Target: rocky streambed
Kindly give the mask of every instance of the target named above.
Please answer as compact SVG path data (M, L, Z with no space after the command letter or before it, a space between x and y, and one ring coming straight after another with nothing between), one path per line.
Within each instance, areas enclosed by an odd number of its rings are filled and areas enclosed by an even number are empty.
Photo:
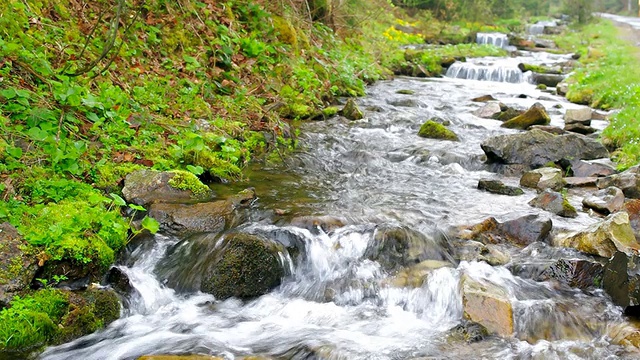
M403 78L377 83L356 103L365 117L354 121L340 116L303 125L299 152L279 166L253 165L248 183L213 187L215 202L186 203L157 195L163 179L140 187L140 179L156 178L153 174L127 179L126 199L146 206L161 223L161 234L134 240L112 273L125 302L122 316L102 331L45 351L41 359L183 359L196 358L250 359L590 359L637 358L640 333L626 315L640 304L637 267L640 197L637 168L618 175L596 135L584 135L607 126L601 116L525 81L514 83L446 78L427 79ZM523 53L528 63L543 63L549 59L539 54ZM493 66L495 59L481 59L472 66ZM515 69L522 59L502 60ZM443 128L456 134L439 140ZM429 131L422 126L428 122L437 130ZM498 119L509 111L508 119Z

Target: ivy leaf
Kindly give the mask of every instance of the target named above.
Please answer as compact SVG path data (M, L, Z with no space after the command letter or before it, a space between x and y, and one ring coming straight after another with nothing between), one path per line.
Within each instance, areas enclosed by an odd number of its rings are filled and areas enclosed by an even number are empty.
M118 195L114 193L110 193L109 195L114 199L114 203L118 206L124 206L126 205L126 201L121 197Z
M141 222L141 226L152 234L153 234L157 233L160 227L160 226L159 222L155 219L151 217L147 216L145 216Z
M188 165L186 167L187 170L195 175L200 175L204 173L204 170L202 166L198 166Z
M16 159L18 159L22 156L23 152L23 150L19 147L17 147L7 146L6 149L7 154Z

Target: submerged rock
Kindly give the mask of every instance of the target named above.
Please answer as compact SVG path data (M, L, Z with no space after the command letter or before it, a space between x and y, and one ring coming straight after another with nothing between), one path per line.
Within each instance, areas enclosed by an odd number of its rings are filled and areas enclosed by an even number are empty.
M484 244L480 242L472 240L458 240L455 244L455 258L460 261L483 261L493 266L499 266L504 265L510 262L511 258L508 253L501 250L498 246L491 244Z
M533 206L563 217L573 218L577 217L577 211L566 199L562 194L548 189L546 189L541 193L529 202L529 205Z
M464 321L448 331L447 338L449 341L453 341L471 343L481 341L490 335L488 330L482 325L474 322L468 321Z
M149 215L155 219L160 223L160 229L166 233L178 235L185 235L200 232L217 232L222 230L234 220L234 210L243 207L248 207L256 197L254 189L247 189L226 200L191 204L161 203L153 203L149 209Z
M342 218L328 215L321 216L302 216L291 219L291 225L309 230L313 233L317 233L319 228L326 233L333 231L346 225L346 220Z
M428 138L442 140L457 141L459 140L457 135L452 131L447 128L443 125L437 122L432 120L428 120L419 128L418 136L425 138Z
M510 269L514 275L538 281L556 281L570 287L584 289L584 290L598 288L602 287L602 282L604 271L604 262L596 259L566 258L561 259L545 261L534 263L514 263Z
M619 174L614 174L598 180L596 186L601 189L613 186L621 189L626 197L636 199L640 198L640 178L639 174L640 166L635 166Z
M19 234L16 228L6 221L5 223L0 224L0 309L6 306L16 294L27 289L33 280L38 269L38 261L36 255L36 249L27 243Z
M619 212L608 216L603 222L589 226L588 228L573 235L554 239L555 246L570 247L576 249L585 253L602 257L609 258L619 251L627 254L631 254L640 249L640 245L636 240L632 229L629 222L629 215L625 212Z
M505 185L504 183L498 180L488 179L480 179L477 188L480 190L484 190L488 192L498 194L512 196L516 196L523 195L524 191L517 187Z
M429 274L434 270L444 267L452 267L451 263L447 261L431 260L426 260L417 264L401 270L396 273L393 277L389 279L389 285L396 287L408 287L417 288L421 287Z
M632 306L636 306L640 305L640 260L637 255L631 255L624 252L618 251L611 257L606 265L603 280L603 288L611 297L614 304L625 307Z
M619 189L615 187L610 187L598 191L591 195L584 198L582 203L585 208L589 208L606 215L618 211L623 207L625 200L623 192Z
M528 109L525 113L506 121L500 126L502 127L516 129L520 129L524 130L534 125L548 125L550 121L550 118L546 112L544 106L539 103L535 103L532 107Z
M503 135L489 138L480 145L487 156L487 162L503 164L522 164L534 168L542 167L550 162L558 162L564 159L570 160L575 159L592 159L605 158L610 155L603 145L595 140L577 134L555 135L539 130L532 130L524 133Z
M414 230L406 227L386 226L379 226L374 233L374 239L369 245L365 252L364 257L377 262L385 269L390 271L398 268L411 266L422 262L426 260L433 260L453 262L450 245L444 236L429 236Z
M485 95L481 96L471 99L471 101L476 102L484 102L495 101L498 99L495 99L492 95L488 94L490 95Z
M286 251L283 245L267 239L246 233L234 233L225 235L209 258L207 269L201 283L201 291L214 295L217 299L221 300L231 297L235 297L243 299L251 298L262 295L280 284L282 277L286 274L280 257Z
M484 326L491 333L506 337L511 336L514 332L513 309L506 290L499 286L488 282L481 282L468 276L464 276L461 281L462 285L463 306L464 318Z
M363 112L358 106L353 98L349 98L346 103L341 112L341 115L350 120L359 120L365 117Z
M551 189L555 191L559 191L564 187L565 183L561 169L548 167L538 168L540 169L531 170L523 175L520 180L520 185L526 187L533 188L542 191L546 189Z
M153 170L145 169L141 169L128 174L125 179L125 185L122 191L124 197L128 202L143 206L156 202L175 203L182 203L196 200L203 201L213 198L213 192L198 180L193 174L184 172L160 172ZM189 181L185 178L189 176ZM181 181L175 182L180 179Z

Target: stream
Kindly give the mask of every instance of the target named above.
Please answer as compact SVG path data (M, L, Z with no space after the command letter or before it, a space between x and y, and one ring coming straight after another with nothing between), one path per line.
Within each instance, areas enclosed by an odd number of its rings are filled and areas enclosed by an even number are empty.
M69 343L47 349L39 358L47 360L72 359L135 359L146 354L213 354L230 360L252 355L278 359L633 359L639 356L610 341L618 329L630 326L620 310L600 291L587 292L547 282L539 282L513 275L508 266L491 266L484 262L464 261L433 269L419 287L396 287L387 285L394 274L364 254L382 227L406 228L430 240L444 261L450 261L451 251L442 235L450 227L475 224L493 215L500 222L535 213L552 219L555 231L580 229L599 220L581 211L576 219L560 218L528 205L536 191L525 189L525 195L511 197L476 190L479 178L499 178L509 185L517 185L519 178L506 178L490 172L479 144L490 136L519 132L500 127L500 121L478 118L470 113L482 105L470 99L489 93L507 105L526 108L539 101L549 111L552 125L563 126L562 113L573 105L558 97L539 90L521 73L519 78L500 75L517 68L517 63L552 64L567 58L543 53L524 53L517 58L477 59L452 67L447 77L424 79L402 77L376 83L358 103L365 112L365 119L352 122L340 117L302 124L299 151L281 166L252 165L249 184L213 186L218 194L232 193L247 186L254 186L259 197L243 224L237 225L243 231L304 242L304 253L298 259L282 258L289 273L278 288L256 299L244 302L236 299L218 301L211 295L198 292L181 292L166 285L158 273L175 252L170 250L187 240L157 234L139 246L131 246L117 267L128 276L135 290L127 300L121 318L103 330ZM450 335L464 321L461 281L464 277L501 286L506 292L513 309L514 337L490 336L481 341L467 342ZM459 143L420 138L416 134L421 124L434 116L447 121L460 139ZM327 232L294 226L289 220L294 215L327 215L342 218L347 225ZM563 251L534 243L523 250L511 250L512 263L525 264L543 260ZM581 197L569 193L569 200L580 209ZM594 121L593 126L602 129L607 123ZM411 90L411 95L399 94L398 90Z

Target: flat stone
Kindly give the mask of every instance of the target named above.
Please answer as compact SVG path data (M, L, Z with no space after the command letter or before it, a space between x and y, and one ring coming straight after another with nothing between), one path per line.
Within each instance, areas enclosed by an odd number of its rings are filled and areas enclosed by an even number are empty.
M565 182L565 186L568 188L587 187L595 187L596 185L597 178L595 177L566 177L564 178Z
M533 170L532 170L525 173L520 180L520 185L522 186L536 189L540 191L547 189L551 189L557 191L561 190L564 187L565 183L561 169L549 167L545 167Z
M572 123L574 124L569 124L565 125L564 130L571 132L580 134L584 135L588 135L596 132L597 131L595 128L585 125L578 123Z
M476 102L483 102L494 101L498 100L496 99L491 95L485 95L481 96L471 99L471 101Z
M516 196L525 194L523 190L517 187L505 185L505 184L498 180L488 179L480 179L477 187L478 189L497 194L512 196Z
M589 196L585 197L582 202L583 206L585 207L607 215L617 211L623 207L625 200L623 192L619 189L615 187L610 187L598 191Z
M529 202L529 205L533 206L563 217L573 218L577 217L577 213L575 209L564 199L563 195L550 189L546 189L541 193Z
M584 125L589 125L592 118L592 109L588 107L582 107L575 109L567 109L563 117L566 124L576 123L580 123Z
M156 202L175 203L193 202L194 198L194 194L189 190L182 190L171 187L168 182L177 174L173 172L162 172L146 169L142 169L132 172L126 176L122 193L127 202L143 206ZM198 197L198 200L203 201L210 200L213 196L213 191Z
M602 189L607 187L614 186L622 190L626 197L636 199L640 198L640 180L639 171L640 167L635 166L622 173L612 175L599 179L596 184L598 188Z
M490 119L496 116L502 112L502 108L500 103L496 101L489 101L483 106L473 112L472 114L478 117Z
M494 284L487 282L480 282L465 275L462 280L462 287L464 318L477 323L485 327L490 333L505 337L511 336L514 332L513 308L507 294L506 290Z
M536 103L532 106L523 114L506 121L500 126L502 127L516 129L527 129L531 126L536 125L548 125L550 121L550 118L545 109L543 105L539 103Z
M606 164L595 162L591 162L580 160L573 160L569 162L570 166L570 171L574 177L604 177L616 174L618 172L611 166Z

